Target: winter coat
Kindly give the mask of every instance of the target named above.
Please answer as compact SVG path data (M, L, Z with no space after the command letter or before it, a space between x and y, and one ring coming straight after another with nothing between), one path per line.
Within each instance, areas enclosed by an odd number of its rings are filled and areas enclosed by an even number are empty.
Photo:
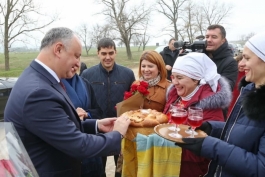
M164 79L165 80L162 80L156 85L152 87L148 88L149 93L144 100L143 108L146 109L154 109L160 112L162 112L166 103L166 93L167 89L170 85L170 83L168 80ZM138 83L140 81L137 81L134 83Z
M228 81L227 82L225 78L221 77L218 82L219 82L216 94L213 92L211 88L208 84L202 85L199 89L191 99L185 106L186 110L190 106L197 106L203 108L203 121L212 120L220 121L224 121L223 113L222 112L222 108L227 107L231 100L231 95L232 95ZM204 175L207 171L210 160L202 157L200 157L185 149L182 149L181 165L180 172L180 177L196 177ZM174 102L179 97L176 90L173 86L169 91L167 100L168 99L164 112L165 113L168 111L170 104Z
M209 121L212 127L211 135L206 137L202 145L201 154L204 157L212 159L209 168L209 170L206 176L211 177L216 173L216 177L265 177L265 113L264 109L265 101L265 87L264 85L257 89L253 83L252 83L241 89L240 95L233 109L227 122L224 123Z
M212 58L213 62L215 63L217 67L217 71L221 76L226 77L226 78L229 82L231 90L232 91L235 85L237 79L238 71L238 65L236 61L233 57L233 53L232 55L231 50L228 46L227 40L226 42L221 45L217 50L212 53L213 57Z
M170 65L172 68L178 56L179 52L179 50L175 49L177 50L172 51L170 50L168 46L164 48L163 51L160 52L160 54L162 57L164 61L165 65ZM167 70L167 79L170 80L171 80L171 78L172 70Z
M117 115L115 107L117 103L122 101L124 96L124 92L130 90L130 88L131 84L135 81L135 77L133 71L130 69L123 66L118 65L115 63L112 70L111 71L107 71L101 64L96 65L83 71L82 76L90 82L92 86L96 96L98 104L102 110L103 112L103 118L110 117L116 117Z
M226 115L229 115L230 114L233 107L240 93L240 91L239 84L242 79L245 75L245 73L243 70L242 72L238 72L238 75L235 86L233 90L232 96L232 100L230 104L228 110L228 114Z

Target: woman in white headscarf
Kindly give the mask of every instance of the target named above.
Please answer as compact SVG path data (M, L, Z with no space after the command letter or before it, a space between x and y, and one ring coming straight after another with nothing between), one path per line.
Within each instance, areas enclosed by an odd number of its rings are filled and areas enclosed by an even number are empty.
M222 109L228 106L231 100L231 93L229 83L217 73L217 68L214 62L206 55L202 53L191 53L181 57L179 57L174 64L172 71L172 76L171 76L173 85L169 89L167 93L167 102L164 111L167 114L169 110L170 104L175 104L182 107L186 109L191 106L199 107L203 109L203 121L212 120L220 121L224 121ZM207 171L210 160L205 158L200 157L194 154L188 150L183 149L182 152L180 173L180 177L193 177L203 176Z
M178 144L183 148L188 149L197 154L212 160L209 166L209 170L206 176L211 177L215 176L218 177L261 177L265 176L265 110L264 112L265 104L265 32L263 32L254 36L247 41L243 51L243 58L239 64L239 65L243 67L246 75L245 81L252 82L243 88L242 89L239 97L226 123L210 121L203 123L200 129L206 132L209 136L204 138L184 139L182 140L188 144Z

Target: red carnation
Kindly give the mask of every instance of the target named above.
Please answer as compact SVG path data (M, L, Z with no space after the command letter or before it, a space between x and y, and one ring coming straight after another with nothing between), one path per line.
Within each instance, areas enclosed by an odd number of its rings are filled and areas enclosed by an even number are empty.
M146 88L147 90L148 86L148 83L144 81L142 81L141 80L140 85Z
M124 94L124 100L128 99L130 97L136 93L138 92L142 94L143 96L147 96L149 93L148 89L147 91L148 87L148 83L143 81L142 82L141 80L140 85L134 84L132 84L129 92L126 91Z
M147 91L146 89L144 93L141 93L145 96L147 96L149 93L148 89Z
M137 87L137 91L141 93L142 94L146 92L146 88L144 86L140 85Z
M125 92L124 95L124 100L125 100L132 96L134 94L130 92Z
M137 91L137 89L138 85L136 84L132 84L131 87L130 91L133 92Z

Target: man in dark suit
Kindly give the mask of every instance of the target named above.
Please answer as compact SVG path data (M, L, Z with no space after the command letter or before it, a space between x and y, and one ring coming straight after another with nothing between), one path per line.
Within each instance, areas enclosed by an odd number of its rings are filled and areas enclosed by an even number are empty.
M13 88L5 109L4 118L6 122L13 122L16 129L36 169L38 173L41 177L76 177L80 176L81 159L97 156L103 156L119 154L121 147L120 147L122 136L126 133L130 120L123 117L98 120L87 120L81 122L76 111L67 94L60 84L60 79L73 77L79 65L82 46L80 41L73 31L67 28L53 28L46 34L41 43L40 52L36 59L30 65L21 75ZM109 132L104 134L91 135L99 132Z

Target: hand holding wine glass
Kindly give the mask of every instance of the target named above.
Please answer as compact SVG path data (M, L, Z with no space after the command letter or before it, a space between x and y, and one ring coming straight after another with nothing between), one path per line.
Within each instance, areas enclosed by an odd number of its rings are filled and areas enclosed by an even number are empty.
M200 126L202 124L203 118L203 110L201 108L197 107L189 107L188 112L188 122L192 129L191 135L190 138L194 138L194 135L197 135L196 131L195 133L195 128Z
M174 138L183 138L181 137L183 136L178 133L179 129L178 125L181 124L186 121L187 117L187 111L185 109L181 108L174 106L176 107L172 107L171 114L171 120L175 125L175 132L171 133L169 133L169 137L170 136Z

